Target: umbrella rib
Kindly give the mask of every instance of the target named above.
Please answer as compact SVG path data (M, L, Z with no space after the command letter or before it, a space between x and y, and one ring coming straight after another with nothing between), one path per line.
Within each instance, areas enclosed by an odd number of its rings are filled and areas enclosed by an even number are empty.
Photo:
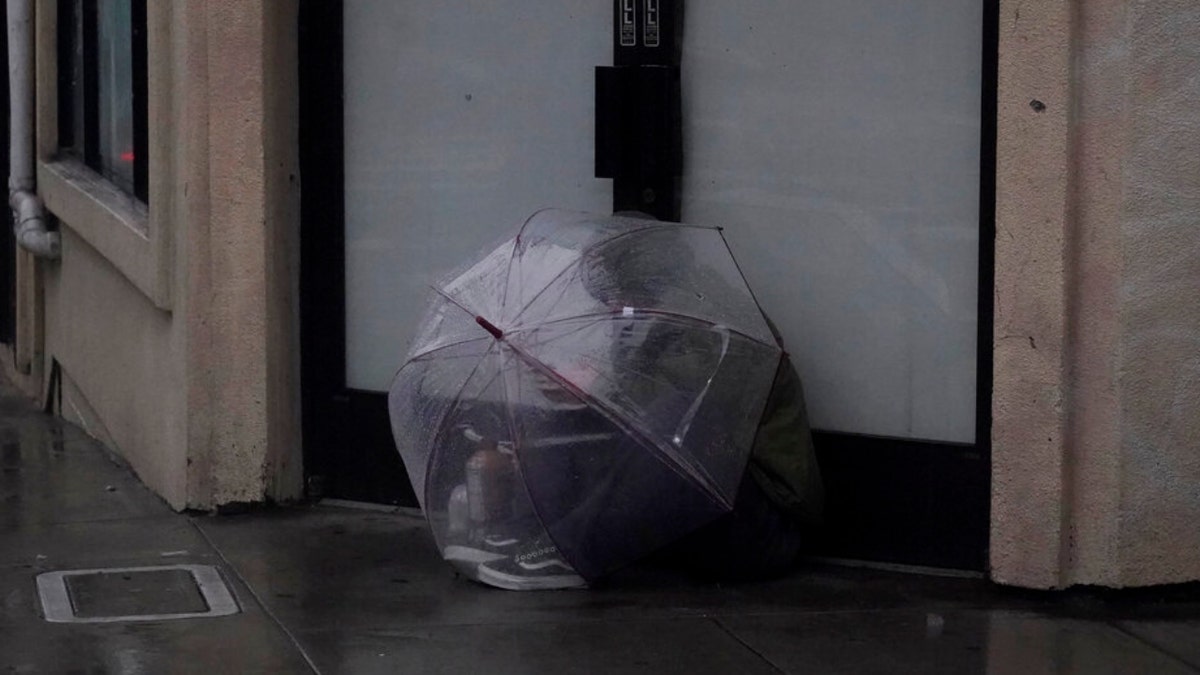
M532 340L526 341L526 346L531 347L540 347L555 341L563 340L594 326L601 321L597 320L593 321L584 321L581 319L589 319L592 317L581 317L580 325L571 329L567 332L539 340ZM520 331L514 330L509 333L519 335ZM536 326L530 326L524 330L531 330ZM539 324L539 326L548 324Z
M500 376L504 382L504 398L511 438L513 442L513 448L519 465L523 448L522 438L519 434L514 405L509 392L508 370L501 365ZM524 490L526 497L540 528L550 539L552 544L559 550L563 550L547 523L546 519L542 514L539 500L535 499L531 492L527 481L522 480L518 482ZM510 343L508 346L516 353L518 352ZM503 356L502 348L496 354Z
M511 282L511 275L513 264L516 261L521 244L521 239L526 229L538 214L550 209L540 209L526 219L514 238L514 245L505 276L505 287L501 305L502 315L507 307L507 297ZM526 306L521 308L514 320L520 316L530 304L534 302L545 290L575 263L571 264L547 283L545 287L539 290Z
M775 342L768 342L737 329L711 320L677 312L672 312L667 310L644 308L637 308L635 313L645 315L658 316L699 323L711 328L720 325L724 327L731 333L761 345L779 347ZM574 315L523 326L517 326L508 330L505 334L515 334L567 322L581 320L623 316L624 308L606 311Z
M507 371L502 362L499 374L504 384L504 397L507 421L509 425L510 436L513 443L513 450L519 466L523 447L522 438L518 433L518 426L516 420L516 415L512 398L509 394L509 381ZM561 549L546 523L546 519L542 516L538 500L534 499L526 480L519 480L518 483L522 488L540 528L551 540L555 547ZM502 348L497 351L499 356L503 357L504 352Z
M647 221L647 226L639 227L619 233L597 242L593 242L584 249L580 249L580 257L558 273L523 306L513 319L513 323L517 322L527 309L533 305L541 296L547 290L570 269L577 267L585 252L610 244L614 241L630 236L652 230L660 230L677 228L704 229L720 231L720 228L709 226L681 224L674 223L670 224L665 224L658 221ZM524 231L524 225L517 236L517 242ZM516 247L514 247L514 258L516 253Z
M431 348L413 355L406 360L406 364L426 359L429 356L441 351L475 342L487 340L491 340L493 338L481 336L481 337L472 338L461 340Z
M533 214L523 223L516 236L514 237L512 251L506 268L504 282L504 288L501 300L500 314L503 316L507 307L508 294L511 283L511 276L514 263L516 261L521 244L521 238L526 228L536 215L541 212L540 210Z
M618 411L612 409L602 401L588 394L565 378L556 371L511 342L507 343L515 354L533 368L547 376L599 413L620 429L640 440L645 445L676 461L666 464L669 468L695 481L704 492L726 507L732 509L733 505L717 490L713 489L709 483L710 479L699 472L688 461L680 459L674 451L665 443L658 443L648 434L637 426L624 419Z
M519 320L526 310L530 307L547 291L560 279L569 271L577 267L582 260L582 253L580 257L566 266L543 286L517 313L513 319L514 323Z
M764 323L767 323L765 314L759 301L747 279L737 259L733 254L732 250L722 228L717 228L720 237L736 269L742 280L743 284L762 317ZM780 348L784 348L779 338L768 324L768 330Z
M435 285L429 286L438 294L455 306L467 313L473 317L479 316L478 314L467 307L442 289Z
M480 367L495 348L493 344L480 357L451 400L451 404L443 415L438 424L439 428L437 432L430 440L430 447L435 448L439 447L439 441L447 431L447 423L451 413L468 385L478 372ZM425 479L421 489L424 494L424 502L428 504L428 497L429 483L432 473L431 469L436 452L431 451L425 461Z

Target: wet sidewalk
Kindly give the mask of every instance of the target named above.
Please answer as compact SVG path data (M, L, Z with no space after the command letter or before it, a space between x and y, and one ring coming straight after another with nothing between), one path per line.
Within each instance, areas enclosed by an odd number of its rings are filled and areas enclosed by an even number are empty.
M929 577L812 564L776 582L725 587L692 582L662 570L642 569L627 571L596 590L520 594L490 589L459 579L440 559L420 519L409 514L324 506L278 508L234 516L188 516L174 513L80 430L36 412L30 402L0 388L0 673L394 673L872 673L1200 673L1200 595L1192 589L1124 594L1035 594L1001 589L977 579ZM48 623L36 579L45 572L160 567L169 565L213 566L230 589L237 613L216 617L77 623ZM73 587L70 611L98 616L143 612L157 602L180 603L179 585L153 589L136 575L118 573L109 587L86 597L82 582Z

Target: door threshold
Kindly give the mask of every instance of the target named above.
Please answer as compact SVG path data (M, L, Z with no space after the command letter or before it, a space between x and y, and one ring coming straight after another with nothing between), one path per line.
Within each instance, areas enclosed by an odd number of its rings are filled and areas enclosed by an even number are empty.
M324 498L316 502L316 506L358 510L405 515L422 518L424 517L423 512L418 508L341 499L331 498Z
M803 556L800 561L839 567L867 569L915 575L949 578L984 580L988 577L984 572L973 570L966 570L874 561L817 556Z

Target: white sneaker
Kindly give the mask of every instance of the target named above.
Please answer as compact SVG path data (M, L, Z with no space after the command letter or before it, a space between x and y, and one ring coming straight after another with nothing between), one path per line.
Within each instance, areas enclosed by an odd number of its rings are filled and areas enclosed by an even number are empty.
M478 569L479 581L501 588L512 590L539 590L577 588L586 587L586 582L561 556L557 548L543 538L539 538L535 545L513 556L480 564Z

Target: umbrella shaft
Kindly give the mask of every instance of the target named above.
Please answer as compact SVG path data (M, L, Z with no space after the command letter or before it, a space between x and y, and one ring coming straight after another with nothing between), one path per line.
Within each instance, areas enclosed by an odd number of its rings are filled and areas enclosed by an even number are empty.
M475 316L475 322L483 328L498 340L503 339L504 335L503 331L482 316Z

